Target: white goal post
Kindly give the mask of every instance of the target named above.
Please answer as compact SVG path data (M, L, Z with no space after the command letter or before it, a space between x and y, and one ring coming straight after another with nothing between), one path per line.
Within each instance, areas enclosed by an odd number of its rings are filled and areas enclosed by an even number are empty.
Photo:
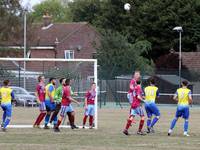
M24 65L26 68L20 68L20 64L19 66L18 62L27 63L32 62L36 63L37 62L41 64L43 63L41 62L53 63L51 62L60 63L88 63L93 64L93 80L96 84L96 87L98 87L98 81L97 64L97 59L62 59L44 58L0 58L0 68L4 63L8 62L12 63L12 65L18 66L21 71L21 78L24 78L24 82L25 82L26 82L26 77L29 73L29 71L27 70L27 65ZM93 128L97 129L98 127L98 96L96 96L95 101L95 112L94 123L95 127ZM30 128L33 126L31 125L26 125L20 124L22 125L11 125L8 127L17 128ZM67 128L70 126L63 126L61 127ZM26 83L24 83L24 86L22 86L26 88ZM22 67L24 66L22 65L21 65ZM11 71L14 72L14 71L15 70ZM96 89L98 90L98 88ZM98 93L98 91L96 92Z

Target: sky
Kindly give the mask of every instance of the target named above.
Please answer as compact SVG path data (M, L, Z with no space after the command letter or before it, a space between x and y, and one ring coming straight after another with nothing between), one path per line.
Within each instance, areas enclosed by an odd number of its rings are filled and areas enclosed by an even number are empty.
M28 9L32 9L33 6L37 4L38 4L44 0L20 0L20 2L23 7L27 7L28 5Z

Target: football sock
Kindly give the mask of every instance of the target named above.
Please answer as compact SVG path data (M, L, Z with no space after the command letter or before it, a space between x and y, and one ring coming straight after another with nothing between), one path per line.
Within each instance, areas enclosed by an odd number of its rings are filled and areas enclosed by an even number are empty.
M37 118L34 124L34 125L38 125L38 123L40 119L43 114L41 113L40 113Z
M177 120L175 117L171 123L171 127L170 128L171 130L175 127Z
M89 125L92 126L93 122L93 116L90 116L89 119Z
M2 120L4 124L5 122L6 116L6 112L4 112L3 115Z
M85 115L83 119L83 125L85 125L87 120L87 117L89 117Z
M55 117L54 115L53 121L54 125L56 125L58 121L58 119L57 114Z
M185 120L184 125L184 132L187 132L188 130L189 123L188 120Z
M128 119L127 122L125 129L128 130L131 125L132 121L133 120Z
M10 118L6 118L4 125L4 128L6 128L10 122Z
M45 125L47 125L49 123L50 115L51 114L47 114L45 118Z
M59 127L62 121L62 119L59 119L57 123L56 127Z
M59 112L60 111L55 110L57 111L54 111L53 115L51 116L50 123L52 123L53 122L55 117L57 117L57 116Z
M152 120L151 127L152 127L158 122L159 118L158 117L154 117L153 122Z
M147 127L150 127L151 123L151 118L148 118L147 121Z
M40 125L41 122L44 118L46 114L47 113L43 112L39 119L37 123L37 125Z
M141 131L143 127L144 123L144 120L140 120L139 129L139 131Z

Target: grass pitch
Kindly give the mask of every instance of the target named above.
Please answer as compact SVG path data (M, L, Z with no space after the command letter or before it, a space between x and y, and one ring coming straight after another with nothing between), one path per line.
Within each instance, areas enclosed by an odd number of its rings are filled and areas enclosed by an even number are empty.
M121 133L125 125L127 116L128 116L129 108L119 109L100 109L98 114L99 118L99 130L80 129L76 130L66 129L61 129L61 133L54 133L53 130L35 129L8 129L7 133L0 132L0 150L68 150L133 150L187 150L200 150L200 108L191 108L191 116L189 124L190 132L191 137L183 137L183 120L181 119L179 120L175 129L171 137L167 137L167 132L174 115L176 107L160 107L161 113L162 115L160 120L155 128L156 132L155 134L151 134L144 136L140 136L136 135L138 124L132 126L129 130L131 134L130 136L126 136ZM14 108L12 121L11 124L32 124L38 113L38 108ZM83 109L76 109L76 121L78 125L81 125L83 114ZM1 116L2 111L0 111Z

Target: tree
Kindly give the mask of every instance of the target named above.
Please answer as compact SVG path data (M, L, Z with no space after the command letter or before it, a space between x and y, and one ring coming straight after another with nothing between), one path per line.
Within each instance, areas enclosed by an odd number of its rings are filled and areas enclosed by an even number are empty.
M128 0L77 0L69 4L72 14L72 19L75 21L87 21L91 23L98 28L110 30L118 32L127 37L129 42L133 43L142 40L146 40L152 43L152 50L147 57L155 59L159 56L165 53L168 53L171 48L178 50L178 38L177 33L172 31L173 27L178 25L183 26L184 31L183 36L183 51L193 51L196 49L196 45L200 43L200 34L199 30L200 26L200 4L199 0L175 0L138 0L130 1L132 8L130 12L126 12L123 8L123 6ZM91 9L95 6L96 9Z
M70 10L69 12L68 5L68 1L64 0L47 0L37 5L33 8L34 11L30 14L34 21L35 22L41 22L42 20L42 16L47 13L51 15L54 22L66 22L71 21Z
M152 65L151 61L150 61L142 56L143 54L148 53L149 50L151 50L151 44L147 41L139 41L133 44L129 43L127 37L125 37L118 32L113 32L109 30L102 32L101 44L99 48L97 48L97 56L98 62L100 66L100 74L102 78L106 78L109 79L114 77L118 75L126 74L130 74L136 69L140 69L142 72L147 73L151 73L153 72Z
M3 0L5 1L0 1L0 35L0 41L5 41L14 38L18 37L20 33L21 27L21 22L20 17L22 14L22 9L20 5L18 0L7 1Z

